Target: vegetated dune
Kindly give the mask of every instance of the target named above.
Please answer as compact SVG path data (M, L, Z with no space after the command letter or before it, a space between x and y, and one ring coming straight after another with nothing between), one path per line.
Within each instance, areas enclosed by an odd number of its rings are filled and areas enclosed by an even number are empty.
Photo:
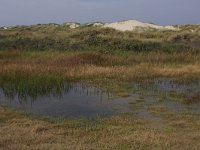
M108 23L103 26L105 27L114 28L114 29L122 31L131 31L137 29L152 29L167 30L176 30L178 29L173 26L161 26L148 23L144 23L136 20L128 20L126 21L118 22L110 23L110 24Z
M143 52L150 52L154 51L165 52L178 52L182 51L199 52L200 50L200 25L187 25L165 26L157 26L157 25L139 22L139 21L131 20L117 23L106 24L101 22L94 22L82 24L74 22L68 22L61 24L50 23L48 24L37 24L28 26L22 25L6 27L0 27L0 50L34 50L41 51L46 50L83 51L88 50L95 51L99 51L103 53L112 53L117 51L122 52L126 51ZM125 33L128 30L133 30ZM113 24L116 25L112 27Z
M125 21L109 23L95 22L94 22L83 24L82 24L75 22L66 22L60 25L58 24L46 24L46 26L56 26L54 27L63 26L68 27L68 29L74 29L82 27L95 27L112 28L121 31L129 31L138 30L145 31L150 29L165 30L178 30L178 27L172 26L162 26L149 23L146 23L135 20L129 20ZM19 27L21 26L15 26L11 27L0 27L0 29L2 29L6 30L12 28ZM20 27L24 27L26 26L22 26Z
M128 20L126 21L117 22L109 23L102 23L98 22L88 23L84 25L87 26L91 26L98 27L96 26L102 27L106 27L115 29L121 31L126 31L139 30L137 29L144 30L152 29L165 30L175 30L179 29L174 27L175 26L162 26L148 23L144 23L136 20ZM80 27L80 24L76 23L65 23L65 24L69 25L70 29L74 29Z

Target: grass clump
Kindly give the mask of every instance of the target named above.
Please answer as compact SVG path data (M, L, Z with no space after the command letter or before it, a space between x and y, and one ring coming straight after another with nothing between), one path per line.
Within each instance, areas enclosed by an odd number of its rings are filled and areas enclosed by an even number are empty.
M38 96L50 93L60 93L66 88L67 84L68 83L64 81L66 81L62 76L49 74L37 73L23 72L18 70L19 71L9 72L8 72L1 74L0 79L0 85L5 95L10 96L8 97L13 97L16 95L17 95L21 98L26 98L24 97L29 96L33 98ZM69 86L68 88L71 86L67 85Z

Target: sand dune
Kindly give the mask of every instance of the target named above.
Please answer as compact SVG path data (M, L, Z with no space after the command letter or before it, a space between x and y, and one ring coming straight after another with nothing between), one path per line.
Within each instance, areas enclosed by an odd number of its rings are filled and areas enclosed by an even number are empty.
M106 28L106 27L115 29L121 31L131 31L136 30L145 31L150 29L167 30L178 30L178 28L176 28L173 26L162 26L149 23L145 23L135 20L128 20L126 21L116 22L110 23L94 22L90 23L82 24L74 22L66 22L61 25L63 25L69 27L71 29L75 29L81 27L87 26L100 27ZM0 27L0 28L5 30L16 26L2 26L4 27ZM60 24L55 24L55 26L58 26ZM48 25L50 24L45 24ZM53 25L52 23L51 25ZM20 27L19 25L18 27Z
M107 23L102 27L107 27L117 29L115 30L126 31L131 31L136 29L140 29L138 28L142 29L143 27L143 29L147 28L145 29L150 28L156 29L167 30L176 30L176 28L172 26L161 26L148 23L144 23L136 20L126 20L128 21L119 22L109 23L111 24Z

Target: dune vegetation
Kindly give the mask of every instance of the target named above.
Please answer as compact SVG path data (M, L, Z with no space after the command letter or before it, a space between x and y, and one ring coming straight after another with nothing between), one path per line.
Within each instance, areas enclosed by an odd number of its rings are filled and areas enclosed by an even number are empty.
M65 84L83 82L111 92L119 96L129 96L130 84L133 81L145 82L157 78L168 78L182 82L197 82L200 78L200 27L196 25L191 25L179 26L180 30L174 31L168 31L152 30L143 32L139 31L123 32L112 29L88 26L83 25L75 29L70 29L65 25L47 24L49 25L18 26L7 29L0 28L0 90L10 96L17 94L22 97L28 95L33 97L51 92L59 92L66 88ZM36 116L23 114L14 111L9 108L0 107L0 149L109 149L198 149L200 132L199 131L199 114L185 114L173 113L166 111L160 107L152 107L148 109L151 113L160 114L162 123L156 124L152 121L146 120L137 116L122 115L105 118L97 118L96 121L91 121L86 118L82 119L62 119L44 118ZM199 94L194 99L198 101Z

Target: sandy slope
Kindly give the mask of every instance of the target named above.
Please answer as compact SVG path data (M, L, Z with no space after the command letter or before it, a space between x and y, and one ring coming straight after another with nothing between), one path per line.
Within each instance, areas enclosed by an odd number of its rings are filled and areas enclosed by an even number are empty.
M165 30L176 30L176 28L172 26L162 26L146 23L145 23L135 20L127 20L129 21L118 22L110 23L110 24L108 23L103 26L105 27L114 28L114 29L122 31L131 31L138 28L151 28Z

